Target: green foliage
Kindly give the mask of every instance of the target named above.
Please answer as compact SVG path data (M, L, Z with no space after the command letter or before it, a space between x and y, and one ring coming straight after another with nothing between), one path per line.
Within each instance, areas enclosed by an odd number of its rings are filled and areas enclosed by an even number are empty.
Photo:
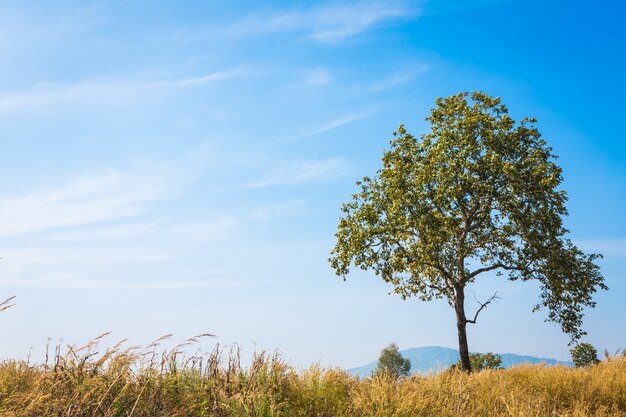
M392 343L382 350L378 362L377 371L380 373L386 373L396 378L403 376L408 376L411 368L411 361L407 358L403 358L399 351L399 347L394 343Z
M502 361L500 354L494 354L489 352L484 354L478 353L470 353L470 359L471 367L472 371L479 371L487 369L500 369ZM462 365L460 359L456 364L451 366L451 369L462 369Z
M575 367L584 367L594 365L600 362L597 356L597 351L591 344L587 343L580 343L570 350L571 356L574 363Z
M581 328L584 308L596 306L591 296L599 289L607 289L596 261L602 255L582 253L568 238L561 218L567 214L565 190L561 190L562 172L551 149L542 138L532 118L525 118L516 124L501 101L480 91L437 99L429 117L430 132L417 138L400 126L382 158L382 166L373 177L365 177L356 184L361 188L342 208L343 213L336 235L337 241L329 260L336 273L345 279L352 266L371 271L393 286L394 291L404 299L414 297L424 301L443 298L456 310L461 356L468 353L464 325L476 322L478 313L489 303L482 303L473 319L466 317L464 303L466 286L476 281L481 274L492 271L511 280L534 281L539 284L540 300L533 310L547 308L547 320L555 322L575 341L585 334Z

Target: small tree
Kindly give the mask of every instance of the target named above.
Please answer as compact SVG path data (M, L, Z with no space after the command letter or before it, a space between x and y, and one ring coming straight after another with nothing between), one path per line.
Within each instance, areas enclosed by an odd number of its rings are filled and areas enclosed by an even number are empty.
M478 353L470 353L470 359L471 367L472 371L479 371L487 369L500 369L502 361L500 354L494 354L489 352L484 354ZM463 369L460 359L456 364L450 366L449 370Z
M403 358L399 351L399 347L394 343L392 343L382 350L378 362L377 371L380 372L387 373L397 378L408 375L412 364L408 358Z
M484 354L478 353L474 353L470 354L470 359L472 370L478 371L486 369L496 369L500 368L502 361L500 354L494 354L489 352Z
M580 343L570 350L571 356L574 363L575 367L584 367L594 365L600 362L597 356L597 351L591 344L587 343Z
M344 215L338 224L337 242L329 260L337 274L345 278L353 265L381 276L404 299L415 296L421 300L446 299L455 312L460 358L464 370L471 371L466 326L477 322L479 313L495 299L495 295L478 305L473 315L467 313L465 302L466 287L491 270L498 275L506 274L510 280L538 281L541 301L532 310L548 309L548 320L558 323L573 343L586 333L581 329L584 308L596 306L592 296L598 288L607 289L595 260L601 255L583 253L568 238L561 218L567 214L565 192L559 188L563 177L554 155L534 125L535 120L527 118L516 124L500 100L476 91L438 99L427 120L431 124L430 132L417 139L400 126L382 159L383 166L373 178L365 177L357 183L361 188L342 209Z

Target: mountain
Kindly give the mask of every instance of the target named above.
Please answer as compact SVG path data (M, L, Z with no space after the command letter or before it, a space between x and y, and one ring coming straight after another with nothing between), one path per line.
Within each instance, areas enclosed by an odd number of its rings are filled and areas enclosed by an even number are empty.
M437 372L445 369L451 365L457 362L459 355L458 350L437 346L430 346L407 349L400 352L404 358L408 358L411 362L411 373L422 373ZM502 359L502 367L507 368L519 364L525 363L536 364L545 364L549 366L559 365L573 366L572 362L562 361L558 361L554 359L544 358L507 353L500 355ZM348 369L348 372L363 377L369 376L377 368L377 361L375 361L359 367Z

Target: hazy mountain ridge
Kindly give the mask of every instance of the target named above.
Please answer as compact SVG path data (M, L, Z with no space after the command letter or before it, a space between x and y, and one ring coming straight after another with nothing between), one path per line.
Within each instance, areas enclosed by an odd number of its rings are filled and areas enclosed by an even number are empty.
M425 373L443 370L458 361L458 350L439 346L427 346L408 349L400 351L403 357L408 358L411 362L411 373ZM502 361L502 366L505 368L524 363L538 364L543 363L549 366L559 365L573 366L572 362L566 361L559 361L555 359L547 358L542 358L526 355L521 355L509 353L500 354ZM363 377L368 376L377 368L377 360L365 365L349 369L348 372Z

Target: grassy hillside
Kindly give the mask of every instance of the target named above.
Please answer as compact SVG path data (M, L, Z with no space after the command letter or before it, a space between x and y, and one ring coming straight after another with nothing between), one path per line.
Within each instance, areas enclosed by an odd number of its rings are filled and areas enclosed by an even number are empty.
M46 365L34 365L21 361L5 361L0 364L0 416L142 416L149 417L172 416L458 416L626 416L626 359L622 357L611 359L591 368L579 369L557 366L525 365L497 371L485 371L468 375L461 372L450 372L428 376L415 376L399 381L383 376L359 379L339 369L325 369L315 366L299 371L288 365L277 355L257 354L248 368L241 367L238 351L232 351L224 356L219 348L207 355L183 357L182 345L169 352L156 353L157 343L145 349L117 347L96 355L96 342L80 348L69 348L63 353L56 351L53 362Z

